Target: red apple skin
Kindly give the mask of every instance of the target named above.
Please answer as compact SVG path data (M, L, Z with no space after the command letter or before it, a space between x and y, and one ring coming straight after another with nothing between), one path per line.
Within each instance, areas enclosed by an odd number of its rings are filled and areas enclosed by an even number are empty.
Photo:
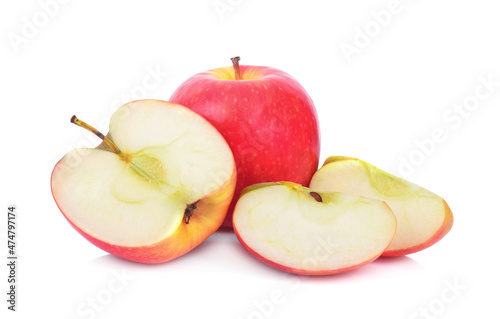
M426 241L415 246L409 247L404 249L394 250L386 250L381 256L388 257L394 257L406 255L420 251L429 247L433 245L443 238L451 229L453 225L454 219L452 212L450 208L443 198L443 203L445 211L445 216L443 222L441 226L435 234Z
M163 240L148 246L142 246L130 247L110 244L88 234L73 223L55 201L63 215L73 228L92 244L109 253L121 258L136 262L153 264L166 262L179 257L187 253L199 245L220 227L224 219L228 207L233 196L234 189L236 182L236 170L234 170L226 183L217 190L201 199L198 203L196 209L190 219L189 224L181 223L175 232ZM54 180L54 173L58 166L56 165L51 177L51 184ZM58 198L54 193L54 187L51 187L54 199Z
M235 80L233 67L224 67L197 74L185 81L171 96L170 101L187 107L206 118L225 138L233 152L237 169L237 179L235 195L229 207L228 213L222 226L231 228L233 211L242 189L250 185L263 182L288 181L307 186L318 165L320 149L320 136L317 115L313 102L303 87L287 73L270 67L241 65L240 70L241 76L240 80Z

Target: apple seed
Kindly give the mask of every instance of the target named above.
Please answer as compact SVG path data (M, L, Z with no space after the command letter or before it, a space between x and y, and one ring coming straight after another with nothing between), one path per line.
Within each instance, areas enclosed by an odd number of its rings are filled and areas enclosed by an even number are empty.
M190 219L192 216L194 212L197 207L197 203L199 202L199 200L191 204L187 205L187 206L184 213L184 222L187 224L189 224Z
M310 192L309 195L311 195L317 202L321 202L323 201L321 196L319 196L321 195L315 192Z

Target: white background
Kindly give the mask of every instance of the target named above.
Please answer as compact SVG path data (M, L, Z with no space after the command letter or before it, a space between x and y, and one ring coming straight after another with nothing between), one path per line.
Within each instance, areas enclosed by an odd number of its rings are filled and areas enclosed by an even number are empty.
M499 278L500 209L498 204L500 91L500 6L496 1L366 0L361 1L209 0L185 1L69 1L48 7L49 16L40 5L50 0L2 1L0 9L1 176L1 256L6 256L6 206L18 205L18 312L7 311L7 266L0 267L1 318L91 318L89 302L97 300L96 318L421 318L498 318ZM288 276L253 259L239 244L232 232L218 232L188 255L161 265L142 265L118 259L93 246L71 228L57 208L51 194L49 183L52 167L70 149L99 143L91 134L69 123L73 114L99 128L109 118L116 107L136 97L167 100L178 85L195 73L230 64L230 56L241 55L243 64L274 66L291 74L306 88L316 105L322 133L321 163L329 155L355 156L423 186L447 199L455 217L454 227L445 238L427 250L399 258L383 258L357 270L336 276L312 277ZM155 69L159 77L145 90L142 80ZM469 103L469 110L458 113L453 105ZM402 169L402 161L412 161L413 172ZM226 12L218 12L213 4L230 5ZM344 54L341 48L350 45L356 53ZM441 136L432 146L428 141L435 133ZM419 149L418 142L427 146L427 153ZM493 83L488 88L480 81Z

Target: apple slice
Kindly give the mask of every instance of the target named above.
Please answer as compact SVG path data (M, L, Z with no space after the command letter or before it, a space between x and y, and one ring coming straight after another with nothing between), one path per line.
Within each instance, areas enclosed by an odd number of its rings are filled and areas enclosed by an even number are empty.
M391 244L382 256L398 256L413 253L429 247L445 236L451 228L453 223L453 215L449 207L443 198L419 186L381 170L370 164L356 158L337 156L332 156L327 159L322 167L314 174L309 186L312 189L320 191L335 191L358 195L385 201L392 209L398 220L397 232Z
M123 258L144 263L160 263L179 257L194 248L219 228L224 219L235 188L236 172L234 160L229 147L220 133L207 121L192 111L180 105L158 100L142 100L129 103L119 108L111 117L108 137L104 136L92 127L73 116L72 122L91 131L103 139L106 146L102 145L95 149L77 149L69 152L55 165L51 179L51 184L53 196L60 210L74 228L95 245L108 252Z
M388 247L396 231L396 219L390 208L384 202L352 195L333 192L314 192L307 188L291 182L279 182L275 183L262 183L247 187L242 192L235 208L233 218L233 225L236 236L245 248L253 255L263 262L278 269L297 274L308 275L323 275L340 273L357 268L374 260Z

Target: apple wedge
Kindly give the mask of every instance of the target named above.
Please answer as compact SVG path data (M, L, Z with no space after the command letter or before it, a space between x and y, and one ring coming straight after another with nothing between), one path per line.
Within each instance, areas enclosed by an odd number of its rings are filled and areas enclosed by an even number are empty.
M449 207L443 198L419 186L381 170L374 166L356 158L337 156L332 156L327 159L322 167L313 175L309 187L318 191L334 191L367 197L384 201L390 206L397 218L398 224L396 234L391 244L382 256L399 256L417 252L434 244L446 235L452 227L453 221L453 215Z
M258 183L243 190L235 207L233 218L233 225L236 236L244 247L259 260L280 270L303 275L324 275L340 273L360 267L374 260L382 254L389 245L396 231L396 218L385 202L352 195L333 192L316 192L293 182Z
M103 139L104 144L95 149L77 149L69 152L55 165L51 178L51 185L53 196L60 210L73 227L94 245L114 255L134 261L146 263L160 263L179 257L194 248L218 229L223 222L233 195L236 179L235 163L230 149L222 135L207 121L192 111L180 105L158 100L142 100L129 103L119 108L112 116L108 136L104 136L92 127L73 116L72 122L92 132Z

